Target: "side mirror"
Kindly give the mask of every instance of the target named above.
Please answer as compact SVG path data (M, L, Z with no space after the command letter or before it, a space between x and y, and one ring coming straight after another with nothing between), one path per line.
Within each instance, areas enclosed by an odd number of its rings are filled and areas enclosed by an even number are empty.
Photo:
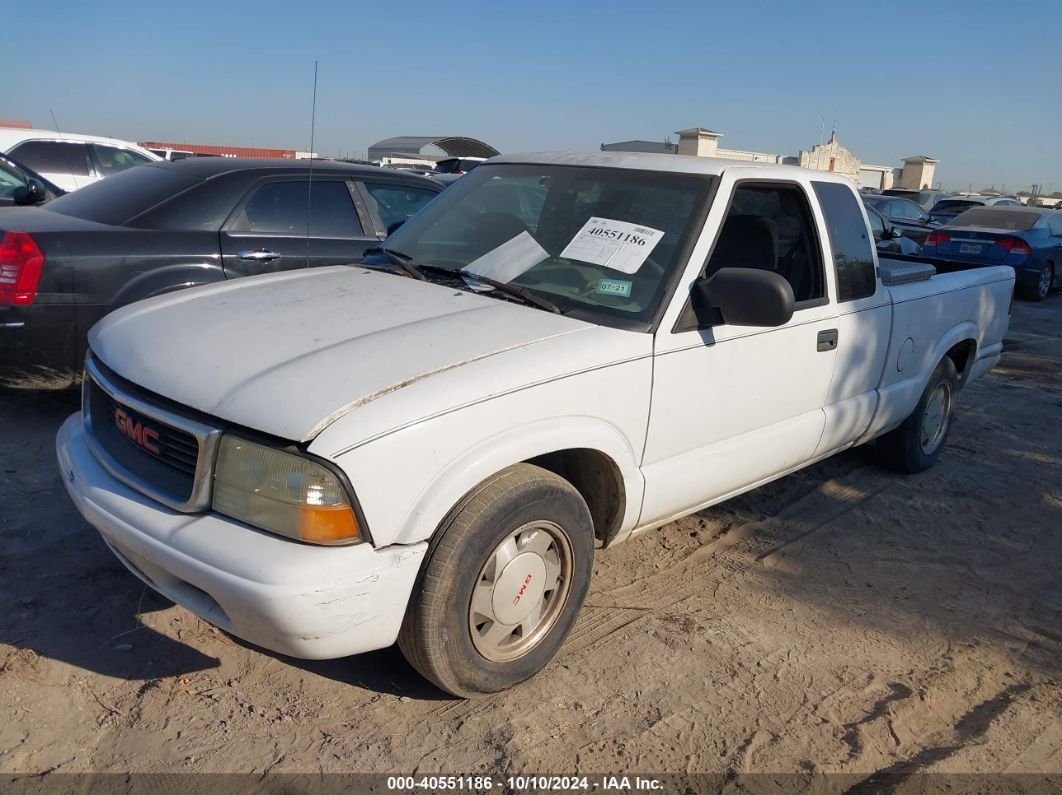
M400 220L394 222L387 226L386 231L387 236L389 236L399 229L405 222L405 220Z
M14 203L21 206L32 205L38 205L44 203L48 198L46 189L40 181L34 178L30 178L25 186L18 187L13 191L12 196Z
M711 277L699 279L693 286L691 292L691 305L701 327L716 325L721 321L730 325L741 326L776 327L786 324L793 316L795 300L790 283L774 271L740 268L722 268Z
M890 228L888 236L891 239L898 239L904 236L903 234L903 230L896 226Z

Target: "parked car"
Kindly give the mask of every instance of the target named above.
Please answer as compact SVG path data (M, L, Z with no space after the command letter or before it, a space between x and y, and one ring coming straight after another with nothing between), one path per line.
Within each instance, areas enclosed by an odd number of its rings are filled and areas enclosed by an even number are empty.
M444 184L448 184L458 179L484 162L487 158L473 157L453 157L438 160L431 176Z
M956 196L942 200L933 206L929 214L932 221L938 224L946 224L953 220L967 210L977 207L1022 207L1021 203L1016 198L1008 197L973 196Z
M923 210L928 211L938 202L952 195L951 193L938 190L925 189L889 188L881 191L882 195L892 196L907 199L913 201L919 205Z
M917 256L921 253L921 246L909 237L905 236L901 228L890 223L888 219L872 206L866 205L867 212L871 230L879 252Z
M162 160L175 161L197 156L194 152L187 150L169 149L151 148L148 150L154 154Z
M24 206L41 205L64 194L63 190L14 159L0 154L0 207L17 205Z
M904 235L914 240L917 244L922 245L929 232L939 224L931 220L929 215L915 202L907 199L883 195L874 196L870 195L863 195L864 204L877 210L883 215L895 226L901 229Z
M968 262L987 265L1007 265L1015 268L1017 288L1023 297L1036 301L1043 301L1054 288L1062 286L1062 211L1039 208L1015 208L997 205L990 207L977 207L964 212L947 225L931 233L923 249L924 255L960 262Z
M41 208L0 209L0 269L16 288L14 295L0 291L0 384L63 387L71 385L81 370L88 328L109 311L134 301L187 287L276 271L359 261L365 248L378 244L390 227L411 216L443 189L435 181L398 171L317 161L306 161L191 158L175 162L158 162L128 171L65 196Z
M78 508L125 565L148 585L204 619L253 643L293 657L334 658L398 644L413 666L443 690L462 697L498 691L534 675L551 659L573 626L588 589L596 544L608 546L745 491L850 446L874 440L880 460L903 473L928 469L942 452L958 392L999 360L1015 274L1009 267L936 274L931 266L878 259L856 189L842 176L807 169L659 155L597 152L500 157L477 168L406 223L365 266L277 274L152 300L114 313L93 328L82 412L68 418L56 438L61 479ZM487 209L478 194L541 187L545 200L523 214Z
M0 152L12 156L65 191L73 191L134 166L160 160L156 155L134 143L104 137L19 128L0 128Z

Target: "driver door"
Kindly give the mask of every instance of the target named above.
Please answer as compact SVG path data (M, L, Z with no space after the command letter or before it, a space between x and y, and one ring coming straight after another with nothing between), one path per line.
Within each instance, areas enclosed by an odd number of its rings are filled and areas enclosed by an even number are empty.
M791 321L778 328L740 327L723 324L698 329L688 305L671 328L661 327L656 336L651 411L642 469L646 483L640 525L660 521L717 501L808 462L814 455L826 422L824 410L834 369L837 341L837 316L828 296L827 272L822 259L821 222L808 198L808 187L800 182L739 181L734 186L711 253L702 271L709 275L720 267L745 267L773 270L788 279L797 302Z

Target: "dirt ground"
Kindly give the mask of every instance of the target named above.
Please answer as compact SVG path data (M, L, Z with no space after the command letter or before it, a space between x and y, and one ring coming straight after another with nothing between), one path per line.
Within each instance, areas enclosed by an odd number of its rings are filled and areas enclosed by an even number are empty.
M494 773L738 772L1062 772L1062 294L1041 305L1016 302L1004 362L962 394L949 446L935 469L908 479L878 469L866 450L853 450L744 496L599 553L591 593L579 623L556 660L540 676L506 693L475 701L454 701L420 680L395 649L329 662L299 662L248 647L148 591L118 563L70 504L56 471L52 441L61 420L78 406L69 395L0 392L0 462L4 483L0 516L0 772L115 771Z

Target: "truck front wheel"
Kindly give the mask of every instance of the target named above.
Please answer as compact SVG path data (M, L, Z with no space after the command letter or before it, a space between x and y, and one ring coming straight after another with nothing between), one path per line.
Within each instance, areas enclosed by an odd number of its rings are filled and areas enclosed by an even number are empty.
M589 587L594 553L593 524L587 504L569 482L546 470L526 463L508 468L477 488L455 508L430 546L407 611L398 642L405 657L422 675L444 690L461 698L501 691L535 674L552 659L573 625Z
M954 362L946 356L936 367L914 411L901 425L892 431L879 437L876 443L876 453L880 462L889 468L902 473L911 474L927 470L935 463L943 449L950 429L954 399L958 386L958 377Z

